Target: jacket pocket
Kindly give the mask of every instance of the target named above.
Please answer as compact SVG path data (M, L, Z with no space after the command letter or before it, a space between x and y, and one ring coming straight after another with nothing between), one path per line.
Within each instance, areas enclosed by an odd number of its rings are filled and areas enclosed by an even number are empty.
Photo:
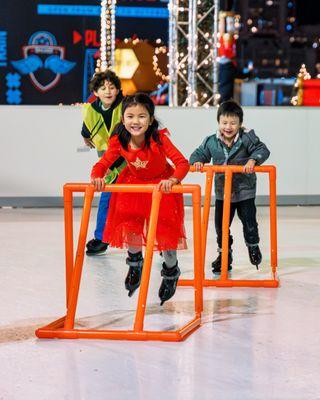
M241 191L242 190L250 190L255 188L256 184L256 175L254 174L248 174L242 173L240 174L234 174L233 183L233 190L237 192Z

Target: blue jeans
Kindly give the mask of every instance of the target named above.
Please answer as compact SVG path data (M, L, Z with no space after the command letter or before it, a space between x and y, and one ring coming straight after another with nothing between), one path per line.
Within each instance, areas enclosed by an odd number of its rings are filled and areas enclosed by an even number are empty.
M97 239L102 240L104 228L106 223L108 213L109 209L109 203L111 196L111 192L105 192L101 193L98 209L96 224L96 228L94 234L95 239Z
M96 228L94 234L95 239L97 239L102 240L104 228L106 223L108 213L109 209L109 205L111 194L111 192L105 192L101 193L98 209L96 224ZM98 155L100 159L104 153L104 151L98 151Z

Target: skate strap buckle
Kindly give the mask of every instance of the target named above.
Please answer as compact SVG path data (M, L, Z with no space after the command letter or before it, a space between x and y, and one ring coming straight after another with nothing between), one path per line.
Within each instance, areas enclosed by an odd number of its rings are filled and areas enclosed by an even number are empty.
M163 270L161 270L161 275L164 279L169 280L173 280L177 279L180 276L181 272L179 268L176 273L173 275L169 275L171 276L166 275L165 271Z
M141 260L136 261L132 261L130 258L126 258L126 264L130 266L131 267L135 268L139 268L140 269L142 267L143 263L143 259Z

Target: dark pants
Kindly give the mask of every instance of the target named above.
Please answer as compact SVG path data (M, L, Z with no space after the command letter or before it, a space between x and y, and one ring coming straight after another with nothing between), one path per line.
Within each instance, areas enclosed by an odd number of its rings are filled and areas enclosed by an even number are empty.
M247 246L258 244L259 242L258 226L256 218L256 212L255 199L253 198L242 201L231 203L230 212L230 216L229 229L232 223L236 209L243 226L243 232L245 240ZM222 230L223 210L223 206L224 202L221 200L216 200L215 205L215 226L217 237L217 242L220 249L222 246ZM233 243L233 238L230 234L230 228L229 231L229 247L230 249Z

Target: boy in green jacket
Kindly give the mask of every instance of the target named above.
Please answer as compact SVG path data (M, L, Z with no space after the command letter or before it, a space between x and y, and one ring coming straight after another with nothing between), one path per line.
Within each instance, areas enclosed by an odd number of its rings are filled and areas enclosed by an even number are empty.
M245 241L248 248L250 262L258 267L262 260L262 255L259 246L259 237L255 203L256 191L256 176L253 170L255 165L260 165L269 157L270 153L265 144L260 141L253 130L248 131L242 128L243 116L243 109L235 102L230 100L223 103L219 106L217 115L218 125L218 131L214 134L205 138L203 142L191 155L190 160L190 164L195 166L196 170L200 171L205 163L209 163L212 159L212 165L243 165L244 174L233 174L230 216L230 227L236 211L243 225L243 232ZM216 260L212 264L212 272L218 276L221 272L222 223L223 213L224 185L224 174L215 174L215 227L217 236L218 250L219 254ZM232 250L233 238L230 234L229 229L229 245L228 270L232 270Z
M123 97L122 93L120 80L113 71L109 70L103 72L99 72L94 75L89 86L90 90L94 93L97 98L93 103L84 104L83 111L84 119L81 134L83 136L85 144L91 148L96 148L99 157L101 157L107 148L110 136L114 128L121 120L122 101ZM94 234L94 238L89 241L86 246L87 248L86 254L91 256L104 254L108 247L108 243L101 242L108 212L111 192L102 192L100 198L97 216L96 228ZM106 184L114 183L117 178L118 174L125 165L123 158L119 158L111 167L111 173L106 176Z

